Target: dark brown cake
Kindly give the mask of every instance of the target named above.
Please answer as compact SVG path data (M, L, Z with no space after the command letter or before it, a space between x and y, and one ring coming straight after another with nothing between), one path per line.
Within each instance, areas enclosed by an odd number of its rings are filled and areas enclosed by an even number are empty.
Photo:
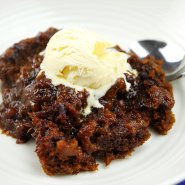
M171 85L167 82L161 68L162 62L156 60L152 57L148 57L142 60L138 59L136 55L131 55L128 61L134 69L138 71L138 78L133 78L132 74L126 74L128 80L131 84L130 91L126 91L125 81L121 77L109 90L106 95L99 100L105 108L93 108L91 113L86 117L82 115L81 110L86 106L88 94L86 90L76 93L74 89L61 85L57 86L53 86L50 80L45 77L44 72L38 76L40 63L42 62L43 56L39 54L46 46L50 38L57 30L52 27L46 31L33 38L24 40L16 44L5 52L0 58L0 77L2 81L2 86L3 102L0 107L0 128L6 133L16 138L18 143L22 143L27 141L33 137L36 141L36 151L45 172L50 175L63 173L72 174L81 171L91 171L97 169L96 158L102 159L108 165L114 159L119 158L123 158L134 150L134 148L144 143L150 136L148 129L149 125L161 134L166 134L173 124L175 120L171 110L174 104L172 89Z

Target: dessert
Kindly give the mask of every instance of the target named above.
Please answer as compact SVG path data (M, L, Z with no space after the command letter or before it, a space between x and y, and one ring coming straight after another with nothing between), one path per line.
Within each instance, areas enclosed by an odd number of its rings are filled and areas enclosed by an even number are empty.
M3 102L0 107L0 127L3 132L16 138L18 143L24 143L34 137L36 144L36 151L45 172L50 175L60 174L64 173L69 174L73 174L82 171L91 171L99 169L96 159L102 159L107 166L114 159L123 158L129 154L137 147L143 144L150 136L148 128L151 127L161 134L166 134L171 128L175 120L171 110L174 104L172 86L165 80L165 76L162 70L162 62L150 56L140 60L136 55L126 53L117 46L103 39L96 34L79 29L66 29L59 31L53 27L33 38L21 41L10 48L0 57L0 78L2 81L2 86Z

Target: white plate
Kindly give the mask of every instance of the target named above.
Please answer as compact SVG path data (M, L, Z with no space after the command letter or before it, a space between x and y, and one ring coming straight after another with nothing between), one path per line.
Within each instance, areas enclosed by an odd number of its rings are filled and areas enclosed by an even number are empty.
M92 1L84 0L34 0L30 1L22 0L5 0L0 0L0 53L14 43L29 36L33 36L39 31L45 30L48 26L55 26L59 28L79 26L94 30L104 34L126 47L134 40L145 38L163 39L175 42L185 50L185 0L90 0ZM176 103L174 108L174 112L176 117L176 123L167 136L162 136L152 133L151 137L144 145L140 147L127 159L113 161L107 168L101 163L98 172L88 172L70 176L59 176L51 177L44 174L41 168L37 157L34 151L35 147L33 142L27 144L19 145L15 144L15 140L4 135L0 135L0 184L12 185L51 185L57 185L61 184L70 185L109 185L148 184L152 185L161 184L174 184L185 178L185 118L184 108L185 102L185 79L181 79L173 84Z

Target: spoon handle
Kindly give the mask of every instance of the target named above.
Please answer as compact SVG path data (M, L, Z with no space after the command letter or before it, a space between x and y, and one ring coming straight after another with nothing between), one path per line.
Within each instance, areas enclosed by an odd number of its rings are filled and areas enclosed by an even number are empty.
M185 66L176 73L169 76L166 76L166 80L171 81L177 80L178 79L182 77L185 77Z
M166 77L166 80L170 81L174 81L183 77L185 77L185 72L183 72L177 75L178 74L176 74L172 76Z
M176 79L173 80L176 80L180 78L185 77L185 72L181 73Z

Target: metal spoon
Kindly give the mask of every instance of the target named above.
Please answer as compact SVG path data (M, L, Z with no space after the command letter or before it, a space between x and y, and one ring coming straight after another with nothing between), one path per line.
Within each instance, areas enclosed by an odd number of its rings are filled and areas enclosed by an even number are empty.
M142 40L134 42L130 47L130 50L140 57L141 58L143 58L147 56L148 55L154 56L157 59L162 59L164 62L162 67L166 75L166 79L169 81L172 81L180 78L184 76L185 76L185 52L179 47L173 43L167 43L162 41L152 40Z

